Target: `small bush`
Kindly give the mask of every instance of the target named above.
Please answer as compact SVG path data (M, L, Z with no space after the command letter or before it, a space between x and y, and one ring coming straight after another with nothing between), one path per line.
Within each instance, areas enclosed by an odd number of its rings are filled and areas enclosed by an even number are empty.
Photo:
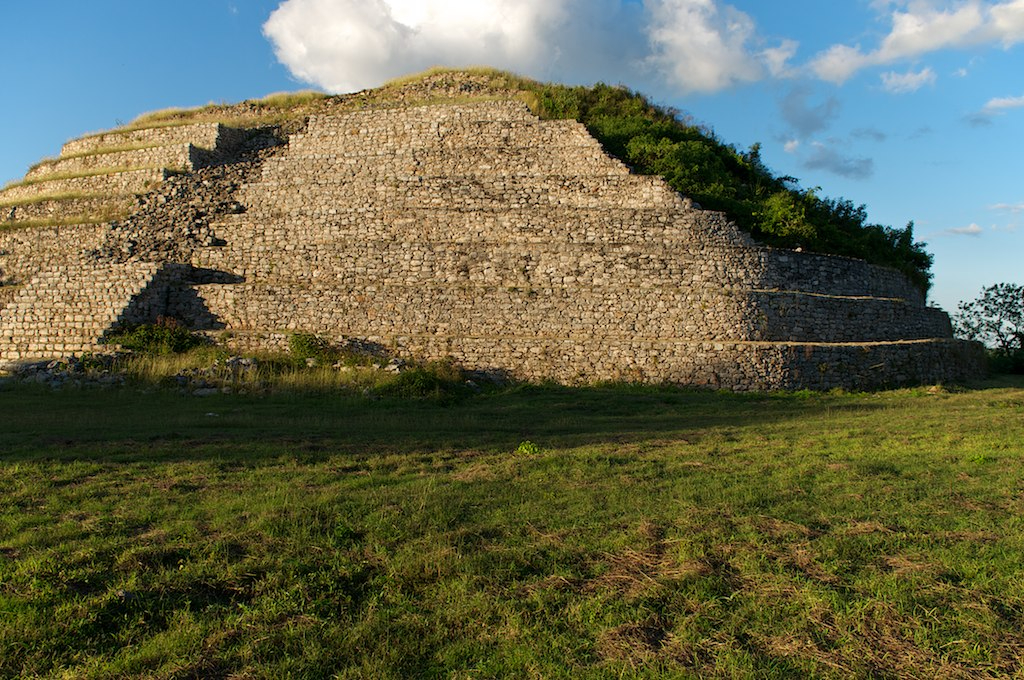
M541 447L531 441L526 440L520 443L515 451L515 455L531 456L540 454L542 451Z
M406 398L415 398L449 396L458 394L466 389L463 370L451 361L435 361L410 368L398 374L395 380L379 387L378 393L382 395Z
M297 360L315 359L322 362L335 361L340 354L325 338L309 333L294 333L289 338L289 352Z
M160 355L184 353L207 343L206 338L191 331L179 320L167 317L159 317L155 324L143 324L122 329L105 337L106 344L117 344L126 349L146 354L156 354Z

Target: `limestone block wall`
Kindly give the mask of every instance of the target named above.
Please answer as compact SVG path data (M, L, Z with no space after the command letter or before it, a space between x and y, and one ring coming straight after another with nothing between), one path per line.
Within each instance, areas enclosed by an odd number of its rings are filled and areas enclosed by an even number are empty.
M5 204L36 199L47 196L57 196L80 193L122 196L126 194L142 192L163 181L167 175L164 169L145 168L113 172L100 170L95 174L76 177L41 181L24 185L16 185L0 191L0 201Z
M106 225L77 225L45 228L0 230L0 291L6 286L26 284L42 271L81 261L82 251L98 247L106 230Z
M29 171L24 178L28 180L40 180L50 177L59 177L64 175L88 173L106 169L143 168L157 168L192 169L192 156L194 148L190 143L171 146L159 146L81 156L67 157L41 163Z
M115 194L104 194L97 196L80 195L72 197L47 199L44 195L29 202L0 205L0 218L10 222L63 220L71 216L90 216L100 214L107 210L128 211L134 203L134 195L125 194L119 197Z
M84 264L61 266L42 272L18 292L13 300L0 311L0 363L48 358L101 349L100 338L115 325L147 318L166 306L166 293L161 297L160 285L152 286L162 267L155 263L132 263L118 266L99 266Z
M796 342L874 342L952 337L952 329L948 316L940 310L909 303L900 299L865 297L828 296L816 294L763 291L751 291L745 315L754 321L750 335L751 339Z
M760 285L766 289L787 290L797 290L828 295L864 296L898 298L916 305L925 305L923 293L898 271L865 263L860 260L838 256L829 256L770 248L761 248L762 270L760 276Z
M69 156L93 153L106 149L130 146L178 146L191 144L203 148L213 148L226 143L231 144L237 142L240 132L216 123L199 123L201 124L174 125L133 130L116 130L88 136L69 141L62 147L61 156Z
M567 286L548 288L439 285L349 284L323 281L203 286L201 294L208 308L230 328L242 330L262 328L315 331L328 334L342 327L348 335L385 341L416 329L420 334L439 334L455 337L499 337L510 334L540 337L611 337L650 340L747 340L793 342L874 342L950 337L948 320L942 312L884 300L828 300L790 295L781 298L772 294L766 303L763 294L721 294L711 290L645 289L627 292L620 289ZM894 338L893 328L903 328L902 338Z
M88 224L128 212L135 204L134 194L151 190L167 178L167 168L193 169L228 158L248 137L249 131L231 129L218 124L199 124L128 131L116 131L69 142L64 146L61 158L44 162L29 171L24 181L0 190L0 310L14 301L19 290L44 271L86 264L85 253L99 248L108 230L107 224ZM45 227L20 225L40 221L58 223L80 220L82 224Z
M904 384L933 384L960 380L983 374L984 352L970 343L945 338L913 342L834 344L726 342L688 342L675 339L645 340L598 338L590 342L573 339L554 338L545 340L517 337L494 338L484 337L465 338L456 343L436 336L421 335L397 339L415 356L451 356L465 365L519 379L531 380L550 379L569 384L607 380L679 384L738 391L759 391L803 389L829 390L834 388L863 389Z

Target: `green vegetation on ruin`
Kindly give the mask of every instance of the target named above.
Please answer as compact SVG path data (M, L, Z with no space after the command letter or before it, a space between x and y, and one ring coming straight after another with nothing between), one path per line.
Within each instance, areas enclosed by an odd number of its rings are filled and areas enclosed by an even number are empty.
M801 189L794 178L776 176L762 161L758 144L743 152L719 139L711 129L693 122L679 111L656 105L640 94L619 86L572 87L535 81L491 68L455 70L437 69L393 81L380 88L349 95L329 96L315 92L282 93L233 105L210 105L194 109L170 109L145 114L118 131L126 131L211 122L237 127L279 125L290 131L299 129L308 115L335 110L353 110L512 97L522 100L543 119L574 119L582 122L609 152L640 174L660 175L681 194L691 197L704 208L722 211L758 240L768 245L857 258L904 272L923 292L930 287L932 257L914 237L912 222L903 228L868 223L866 207L843 198L820 197L815 189ZM107 174L120 171L111 167L88 174ZM54 178L23 181L10 186L20 186Z
M236 105L212 104L193 109L170 108L143 114L125 126L118 128L118 131L131 131L205 123L218 123L230 127L248 127L280 125L285 126L300 120L305 116L320 110L322 104L335 98L316 91L301 91L290 93L275 93L261 99L249 100Z
M716 678L1014 677L1024 670L1024 383L1018 378L970 391L935 388L872 393L740 395L623 385L584 388L517 386L419 399L279 387L268 393L194 396L139 380L119 389L0 385L0 677L376 677Z
M655 106L638 94L622 88L600 84L590 88L541 85L536 92L542 117L579 119L610 153L629 165L638 173L662 176L674 189L698 202L704 208L722 211L759 241L771 245L853 257L900 270L925 292L930 284L931 257L914 238L912 223L901 229L867 223L867 209L844 199L820 198L814 190L799 189L790 178L776 177L762 161L757 144L743 153L719 140L710 129L687 122L679 113Z

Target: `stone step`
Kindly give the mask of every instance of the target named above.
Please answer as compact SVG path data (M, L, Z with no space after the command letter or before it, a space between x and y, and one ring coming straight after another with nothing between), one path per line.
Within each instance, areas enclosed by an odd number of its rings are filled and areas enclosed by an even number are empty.
M132 130L115 130L71 140L63 146L61 155L66 156L95 153L102 150L139 146L179 146L191 144L206 149L214 148L225 134L226 127L216 123L201 123L195 124L165 126Z
M383 214L315 219L300 216L285 222L252 222L252 215L240 215L215 225L215 231L228 245L198 252L195 265L241 273L297 272L357 272L384 279L397 276L422 280L479 280L489 270L489 283L517 285L524 270L536 285L547 285L553 276L568 276L581 285L612 280L641 280L648 286L675 287L710 283L768 291L777 290L826 296L894 298L923 306L922 294L897 272L849 258L773 249L755 249L724 236L715 242L708 236L716 226L715 214L694 212L678 224L657 223L648 212L620 211L610 218L600 211L581 211L571 226L574 231L556 231L536 215L432 212L385 221Z
M126 213L134 204L134 196L127 194L120 195L104 195L84 197L71 195L65 198L56 197L47 200L44 196L28 202L9 204L0 204L0 224L28 221L53 220L65 220L78 216L89 218L101 218L112 219L113 215Z
M436 120L517 123L530 126L536 125L540 120L523 103L511 101L490 101L460 104L448 103L436 105L423 105L398 108L379 108L314 115L310 117L309 129L311 133L321 133L336 128L348 128L357 123L366 128L385 126L414 126L427 125Z
M683 209L683 198L663 182L655 178L639 176L595 177L552 177L544 178L510 177L491 180L485 179L431 177L398 178L384 183L363 176L337 177L321 180L314 177L295 175L285 178L261 182L258 189L251 186L245 193L245 202L251 209L272 212L299 208L310 204L313 193L322 204L357 210L374 203L394 209L446 208L454 212L462 210L514 210L526 208L544 209L553 208L568 209L609 207L642 209L655 207Z
M670 336L644 337L638 334L595 334L586 332L566 337L559 328L546 333L532 333L526 330L489 334L476 326L471 334L457 335L440 328L398 331L387 327L363 329L353 324L316 326L295 326L293 315L273 319L262 319L252 326L230 326L230 339L225 340L245 349L286 348L288 335L298 330L317 333L326 338L353 337L384 346L406 357L450 357L466 368L526 380L552 379L571 384L610 380L655 383L670 383L745 391L848 388L867 389L919 382L929 384L961 380L981 374L985 354L979 346L947 338L883 342L788 342L691 339ZM246 299L235 290L231 308L245 310ZM215 295L206 297L216 307Z
M166 178L167 172L162 168L151 168L124 170L111 168L97 170L90 174L71 178L42 180L23 184L17 184L0 191L0 202L7 203L19 202L43 196L76 193L86 193L90 194L105 193L119 195L139 193L152 189Z
M405 216L389 222L370 215L361 220L359 215L296 215L278 223L254 221L250 215L242 215L236 220L221 220L214 225L214 232L228 243L223 252L258 250L283 250L278 244L284 239L288 240L287 250L325 249L326 253L368 242L389 248L396 242L409 247L448 250L457 253L470 249L489 249L502 245L524 253L571 246L601 250L629 247L639 253L651 248L667 249L671 252L699 252L706 248L727 247L730 242L706 240L695 226L683 221L671 225L639 220L631 225L610 217L606 223L592 212L580 218L575 225L544 231L544 222L534 215L520 224L508 224L509 216L484 213L439 214L435 211L419 211L416 216Z
M619 161L606 157L600 150L556 148L543 151L528 149L517 151L499 147L471 147L456 155L436 149L385 151L370 156L345 149L330 154L318 153L304 157L290 154L286 157L270 159L263 167L263 179L268 180L291 176L297 172L318 177L339 176L344 177L357 176L379 178L404 177L454 177L499 179L509 177L574 177L583 175L601 177L616 177L630 174L629 169Z
M478 125L446 128L444 123L418 128L389 128L380 126L369 129L359 129L356 123L350 123L348 128L343 121L336 129L328 131L313 131L292 135L289 147L299 157L342 151L346 154L369 157L385 154L392 148L407 150L457 150L471 147L500 148L519 150L549 146L567 154L574 149L582 153L601 149L600 145L586 134L586 129L575 123L567 125L560 121L554 121L544 126L506 126L499 123L482 123Z
M268 234L251 233L245 242L228 240L228 246L201 250L196 256L197 266L262 276L345 279L355 276L407 284L428 283L439 279L492 285L519 285L525 282L543 286L568 282L580 285L617 285L643 277L645 287L676 287L714 282L720 287L750 282L745 276L735 276L730 273L742 261L749 266L759 266L758 258L742 251L717 248L687 249L656 244L571 243L550 241L423 241L410 237L389 238L371 233L327 240L322 235L305 242L306 233L300 230L290 234L284 231Z
M30 229L0 229L0 283L19 285L24 285L41 272L80 259L82 251L98 248L106 231L106 225L91 224L38 227Z
M194 168L195 147L190 144L180 144L171 146L158 146L139 149L65 157L41 163L26 173L26 180L37 180L64 176L85 174L107 169L117 169L124 170L156 167L180 170L190 170Z
M742 311L751 321L749 338L762 341L856 343L947 338L952 336L952 328L947 314L941 310L907 302L903 300L871 297L848 297L784 291L753 291L749 293L750 301Z
M457 337L477 335L501 335L512 327L523 336L578 337L621 337L651 340L670 338L686 340L845 343L881 342L949 337L949 321L943 312L890 299L829 297L744 290L723 290L712 285L637 289L613 285L586 286L573 281L549 287L511 280L498 285L486 282L430 280L414 281L382 280L372 274L344 277L317 277L314 270L312 278L258 277L259 283L197 286L206 310L232 328L252 330L281 327L327 330L341 328L359 337L401 334L403 330Z
M389 338L367 338L397 349L406 356L449 356L471 370L494 371L499 365L501 375L528 380L552 379L569 385L609 380L663 384L679 384L737 391L869 389L911 384L932 384L969 379L984 372L984 353L981 347L951 339L880 343L786 343L611 339L565 338L534 338L515 336L463 338L456 340L428 335L408 335Z
M881 343L793 343L686 341L671 339L643 340L604 338L594 345L589 339L568 339L513 336L490 337L481 335L459 338L409 334L391 338L379 337L365 338L407 357L449 356L465 367L498 376L529 380L555 379L573 385L615 379L632 382L671 383L746 391L849 388L868 389L898 385L919 379L928 385L971 377L983 369L984 353L959 341L947 339ZM247 331L233 329L218 340L241 352L271 349L288 350L288 329ZM566 360L576 355L580 347L595 347L589 362L583 368ZM339 343L352 336L329 333L321 336ZM495 356L508 360L508 369L495 369Z

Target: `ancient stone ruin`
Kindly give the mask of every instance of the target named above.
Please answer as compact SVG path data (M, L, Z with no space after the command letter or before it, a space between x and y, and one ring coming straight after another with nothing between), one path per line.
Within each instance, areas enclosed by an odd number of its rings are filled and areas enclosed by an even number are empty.
M926 306L922 294L899 273L857 260L760 247L721 214L703 210L659 179L630 173L575 121L541 121L518 99L498 96L471 97L449 77L412 83L385 105L350 98L328 99L293 128L202 123L113 131L68 142L59 159L40 164L0 196L0 360L6 364L104 349L103 338L115 327L173 316L239 350L284 349L291 332L313 333L336 343L354 339L419 359L451 357L469 369L534 380L666 382L741 390L854 387L963 380L980 371L976 348L953 339L947 314Z

